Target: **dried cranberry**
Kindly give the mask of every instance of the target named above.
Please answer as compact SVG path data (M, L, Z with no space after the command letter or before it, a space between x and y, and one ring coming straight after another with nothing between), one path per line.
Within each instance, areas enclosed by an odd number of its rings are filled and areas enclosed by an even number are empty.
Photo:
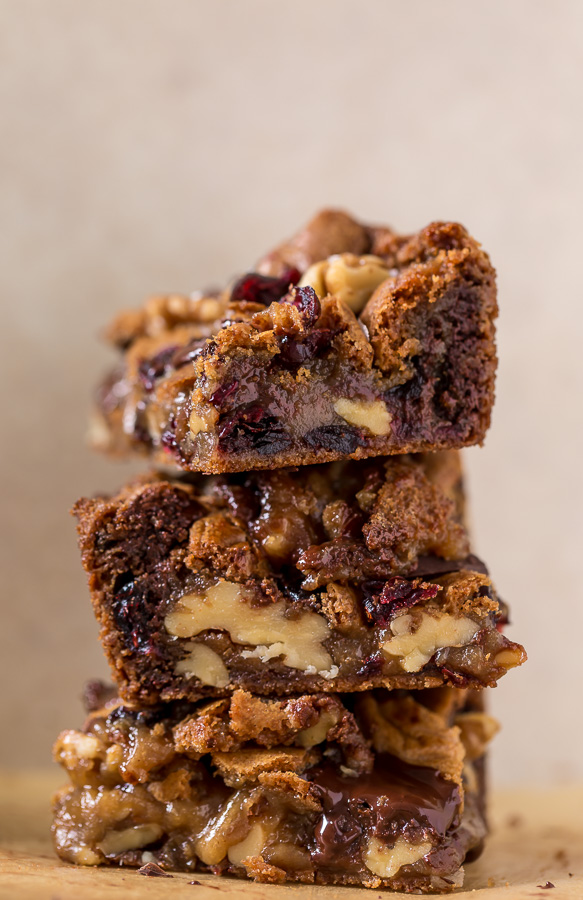
M279 363L291 367L300 365L309 360L321 356L323 352L329 349L333 338L338 331L331 329L316 329L300 340L288 334L285 334L279 338L279 356L275 359Z
M180 455L175 430L175 422L171 421L169 423L169 427L165 429L160 438L160 442L164 450L169 454L176 456Z
M249 430L267 416L265 410L259 406L238 410L224 419L219 426L219 440L228 438L238 427L244 427Z
M294 288L288 296L284 297L283 302L289 303L298 309L301 315L302 321L305 327L309 327L315 324L321 313L321 307L319 299L314 289L310 286Z
M292 443L292 439L280 420L269 414L260 405L242 410L238 410L228 416L220 423L218 437L219 449L228 452L242 452L253 450L262 455L274 454L289 447Z
M210 401L215 407L220 407L228 397L229 397L236 391L239 386L239 381L235 379L232 382L219 386L211 396Z
M383 660L380 654L374 654L365 658L361 666L357 671L357 675L364 678L374 678L382 673L383 667Z
M472 681L469 677L461 673L452 671L446 667L441 667L440 671L447 683L450 683L457 687L465 687Z
M400 610L434 598L440 590L439 585L423 583L416 580L411 581L399 576L394 576L384 584L379 592L380 582L370 582L363 584L363 606L367 618L372 624L385 625Z
M241 277L235 284L231 292L231 302L246 302L267 305L279 300L287 293L291 285L296 285L300 277L300 272L294 268L288 268L278 277L265 276L252 272Z
M294 587L293 582L297 573L295 573L293 567L285 567L285 571L279 574L279 584L281 591L292 604L316 611L321 611L321 601L318 595L313 592L303 590L300 585Z
M344 454L348 454L354 452L357 448L365 442L362 433L358 430L350 426L336 425L326 425L311 430L304 435L304 440L311 448L321 448Z
M119 723L124 722L130 725L135 725L138 715L138 711L121 705L113 708L113 709L108 715L105 720L106 727L110 730L114 726Z
M203 346L201 350L200 354L203 359L207 359L211 357L216 351L218 346L216 341L209 339Z
M138 372L140 378L146 391L151 391L154 387L157 379L163 376L172 366L172 359L177 350L177 346L173 345L163 349L150 359L141 361L139 365Z
M146 652L150 649L150 617L143 594L134 581L128 581L119 588L114 594L112 602L112 611L115 624L126 644L131 650Z

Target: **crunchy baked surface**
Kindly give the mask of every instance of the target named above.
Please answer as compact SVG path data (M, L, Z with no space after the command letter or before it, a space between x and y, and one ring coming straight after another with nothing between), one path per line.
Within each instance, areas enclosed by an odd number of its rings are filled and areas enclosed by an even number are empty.
M496 364L494 320L497 314L495 274L488 257L460 224L435 222L413 236L400 236L388 229L364 226L342 212L325 211L316 216L297 236L264 258L253 272L216 295L153 297L142 310L123 313L111 325L107 337L121 352L121 362L100 387L92 431L94 445L118 453L141 452L158 462L191 471L228 472L459 447L482 442L490 421Z
M125 701L141 706L168 700L223 696L238 686L262 695L322 691L363 691L374 687L419 688L443 684L489 686L525 658L524 649L499 633L507 615L481 562L469 554L468 536L460 520L463 498L458 456L452 452L415 457L366 460L291 470L240 475L169 478L155 474L141 478L111 498L83 499L76 505L83 564L88 574L92 599L113 676Z
M90 716L82 731L63 731L55 746L55 758L69 773L70 783L55 796L53 832L58 855L72 863L140 866L148 862L179 870L203 869L271 882L291 881L382 886L413 892L448 892L462 883L464 858L479 853L485 833L482 760L486 745L498 728L469 691L445 690L362 694L356 699L320 694L268 701L238 690L230 699L195 705L181 704L140 712L128 710L115 698Z

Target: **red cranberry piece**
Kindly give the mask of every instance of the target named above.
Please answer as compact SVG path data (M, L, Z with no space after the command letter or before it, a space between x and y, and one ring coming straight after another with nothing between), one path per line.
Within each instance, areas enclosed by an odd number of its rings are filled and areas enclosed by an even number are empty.
M232 382L219 386L210 398L210 402L216 407L222 406L225 400L229 398L236 391L239 386L239 381L235 379Z
M355 451L357 447L364 444L365 440L362 432L350 426L336 425L327 425L313 429L304 435L304 440L311 448L321 448L344 454L349 454Z
M242 410L238 410L228 416L220 423L218 437L219 449L226 452L242 452L253 450L263 455L272 455L290 446L292 441L282 422L268 413L260 405Z
M236 412L227 417L220 423L218 432L219 440L228 438L238 427L245 427L250 429L266 416L265 410L260 405L242 410Z
M143 444L147 446L151 445L152 441L146 418L146 405L144 401L140 399L135 407L131 429L129 423L127 423L128 433L133 441L139 444Z
M178 445L176 434L176 421L172 417L169 421L168 426L161 435L160 440L161 445L167 453L175 456L179 456L180 452Z
M150 644L150 618L146 611L146 604L143 594L134 581L129 581L116 591L113 598L112 607L113 617L117 628L123 637L126 644L131 650L148 651Z
M321 313L321 305L318 297L314 289L309 285L304 287L297 287L292 290L289 295L284 298L282 302L289 302L299 310L305 327L309 327L315 324Z
M374 654L365 658L361 666L357 672L357 675L369 679L374 678L382 673L383 667L383 660L380 654Z
M500 598L498 598L499 606L499 612L494 616L495 620L497 631L502 634L505 627L511 624L509 616L509 611L505 602ZM491 594L487 595L491 597Z
M420 603L434 598L440 590L439 585L422 583L411 581L399 576L394 576L382 586L379 593L379 582L370 582L363 584L363 605L366 617L371 623L385 626L398 610L414 606Z
M286 334L279 338L279 356L275 359L278 363L292 367L301 365L307 361L321 356L326 350L330 349L331 342L337 331L332 329L316 329L300 340L289 334Z
M235 284L231 292L231 302L246 302L267 305L279 300L287 293L291 285L297 284L301 273L295 268L287 268L280 277L265 276L252 272L241 277Z
M470 683L470 678L462 673L456 672L446 667L441 667L440 671L444 677L447 683L452 684L457 687L467 687Z

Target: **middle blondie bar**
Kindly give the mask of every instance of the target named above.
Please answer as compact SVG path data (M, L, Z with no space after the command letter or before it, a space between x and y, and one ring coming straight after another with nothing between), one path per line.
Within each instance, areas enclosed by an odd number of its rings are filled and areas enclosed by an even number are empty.
M501 634L507 615L482 562L469 553L468 535L463 524L463 493L458 455L451 452L413 457L396 457L239 475L166 477L157 473L138 480L110 499L82 499L76 506L82 555L113 676L126 703L142 706L173 700L224 696L237 687L267 696L306 692L354 692L378 687L416 689L449 684L457 686L492 686L510 668L525 661L524 649Z

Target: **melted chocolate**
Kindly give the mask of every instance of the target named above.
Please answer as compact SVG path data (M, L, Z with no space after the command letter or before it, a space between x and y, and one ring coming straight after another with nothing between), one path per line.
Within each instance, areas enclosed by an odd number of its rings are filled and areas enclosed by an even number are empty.
M456 572L463 570L475 571L486 576L489 574L486 566L477 556L470 554L466 558L459 560L448 560L435 556L419 556L416 568L411 572L407 572L407 577L429 577L434 575L445 574Z
M373 773L355 778L344 776L330 763L314 771L312 780L321 796L324 811L315 828L315 843L312 856L319 866L345 869L360 865L363 835L375 835L392 845L398 836L405 833L416 841L431 833L442 838L455 822L461 798L458 786L447 781L431 768L408 765L388 753L377 755Z

